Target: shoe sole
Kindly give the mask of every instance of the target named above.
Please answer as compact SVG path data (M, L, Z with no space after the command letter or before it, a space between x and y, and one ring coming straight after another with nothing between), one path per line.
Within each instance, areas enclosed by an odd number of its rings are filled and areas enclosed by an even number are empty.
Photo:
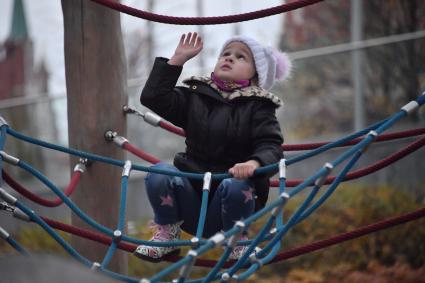
M176 256L179 255L180 251L180 249L176 249L176 250L170 252L159 258L154 258L144 255L140 254L136 252L133 252L133 256L134 255L139 258L150 262L157 263L162 261L168 257L172 256Z

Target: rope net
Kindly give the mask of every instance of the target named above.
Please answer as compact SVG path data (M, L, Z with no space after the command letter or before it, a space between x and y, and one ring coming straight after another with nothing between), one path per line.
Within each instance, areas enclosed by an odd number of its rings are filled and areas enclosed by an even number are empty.
M314 149L287 159L282 159L279 163L257 168L256 175L273 170L279 169L279 178L276 182L279 190L279 196L265 207L248 218L237 222L232 229L198 241L194 241L152 242L128 236L124 233L127 189L131 171L133 170L199 179L206 182L232 177L227 173L212 174L210 180L203 174L188 172L173 172L133 163L129 160L125 161L117 160L61 146L32 138L15 131L5 123L0 124L0 149L2 176L11 188L37 203L50 207L58 206L63 203L85 222L97 231L89 231L40 216L16 198L0 187L0 197L4 200L0 204L1 209L11 212L16 218L37 223L66 250L69 254L88 267L100 270L111 277L127 282L158 282L171 273L180 270L178 281L183 282L188 281L193 265L213 267L205 278L189 282L207 282L232 278L241 281L247 278L264 265L283 260L330 246L345 241L423 217L425 213L425 208L358 228L352 231L286 251L280 252L280 242L289 230L305 219L321 206L344 180L360 177L383 168L422 147L425 142L425 137L420 138L397 152L372 165L350 173L352 168L373 142L419 135L424 133L424 129L418 129L384 135L382 133L425 103L425 93L403 107L398 112L386 119L372 125L365 129L332 142L308 145ZM86 161L80 161L75 168L69 184L63 192L45 176L27 163L3 151L7 135L26 142L79 157L83 160L96 161L120 167L123 171L121 182L121 199L117 226L113 229L103 226L81 210L69 197L75 189L81 176L84 172ZM186 256L172 256L166 259L173 262L170 266L148 279L135 278L113 272L108 269L108 265L116 250L120 249L132 252L139 244L169 247L174 246L185 246L191 248ZM319 169L305 180L286 180L286 167L336 147L351 145L342 154ZM53 229L65 231L108 246L108 250L101 263L91 261L81 255ZM11 165L19 167L34 176L58 197L53 200L47 200L39 197L29 191L17 182L2 169L3 161ZM235 245L233 238L264 215L267 219L260 231L253 239L246 241L238 241L236 245L246 245L247 250L238 261L229 261L228 257ZM312 187L303 201L285 223L282 216L285 204L293 197L306 190L307 187ZM216 246L224 246L225 250L218 262L198 258ZM126 140L112 133L108 138L132 153L139 151ZM28 253L5 230L0 227L0 235L19 252ZM198 227L203 227L207 210L201 208L199 218ZM208 200L208 190L203 190L202 206L206 207ZM339 166L343 167L336 176L330 176L332 170ZM154 163L158 161L152 156L145 153L144 157ZM326 184L330 185L319 195L319 189ZM203 232L201 228L197 236L198 240ZM294 188L288 190L289 184Z

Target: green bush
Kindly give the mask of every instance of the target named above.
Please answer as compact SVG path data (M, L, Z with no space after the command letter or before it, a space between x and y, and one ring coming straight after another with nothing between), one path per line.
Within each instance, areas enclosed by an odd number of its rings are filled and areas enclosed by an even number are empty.
M282 242L282 251L326 238L388 218L396 216L419 209L424 205L416 202L414 197L397 189L388 187L364 187L349 185L343 185L315 212L309 217L294 227L284 238ZM328 271L339 264L346 264L357 270L365 269L372 260L385 266L389 266L401 261L414 268L425 265L425 219L419 219L352 240L280 263L271 265L271 270L277 272L298 268ZM304 195L290 200L285 209L286 220L306 197Z

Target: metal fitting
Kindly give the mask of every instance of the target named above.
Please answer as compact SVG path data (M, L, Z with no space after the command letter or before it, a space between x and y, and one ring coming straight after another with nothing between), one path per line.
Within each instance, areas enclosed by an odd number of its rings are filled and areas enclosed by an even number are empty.
M78 163L74 168L74 172L78 171L82 173L84 173L86 169L86 166L82 163Z
M188 252L188 256L191 256L191 260L186 264L181 267L179 274L180 278L185 279L189 276L193 267L195 260L198 255L198 253L197 252L193 250L189 250Z
M290 196L288 193L284 192L282 193L281 193L279 197L283 199L287 200L291 197Z
M162 118L157 115L150 112L146 112L144 116L143 117L145 121L153 126L158 126L162 119Z
M99 268L100 270L101 265L97 262L93 262L93 263L90 269L94 271L98 270Z
M281 159L279 163L279 178L285 178L286 180L286 167L287 167L286 163L286 159Z
M3 160L8 163L16 166L19 162L20 161L19 159L15 157L10 155L3 151L0 151L0 155Z
M117 137L117 132L115 132L111 130L107 130L106 132L105 130L104 137L106 141L113 141L113 139L116 135Z
M328 176L334 167L333 166L331 163L324 163L326 164L322 167L327 171L324 172L326 173L322 175L314 182L315 186L321 187L325 183Z
M415 110L419 107L419 103L416 101L412 101L402 107L401 110L404 111L408 114L409 114Z
M249 256L249 260L252 264L256 264L255 263L259 265L260 268L263 264L257 257L257 253L261 251L261 248L259 247L255 247L255 249Z
M276 227L275 227L271 229L269 233L272 235L276 233L278 232L276 231L278 231Z
M124 144L129 142L128 139L127 139L122 136L117 136L119 135L115 136L113 139L113 142L120 147L123 147Z
M15 208L16 207L11 206L5 202L1 201L3 202L0 202L0 209L3 210L10 212L13 212Z
M9 238L10 234L9 236L9 233L0 226L0 237L5 240Z
M212 176L211 172L207 172L204 174L203 183L203 189L201 190L206 191L204 190L209 191L210 191L210 188Z
M372 139L371 142L365 145L360 151L363 153L365 153L369 148L372 142L375 141L378 136L378 133L376 131L372 130L367 134L368 138L369 136L373 138Z
M276 217L281 211L282 210L282 206L280 205L272 209L271 214L272 216Z
M14 217L27 222L30 222L31 220L30 216L28 215L18 208L15 208L13 212L13 215Z
M210 242L211 241L213 242L215 246L218 245L222 244L224 242L225 238L224 234L222 233L216 233L215 235L210 238Z
M376 131L372 130L370 132L369 130L368 136L372 136L374 140L375 139L377 139L375 138L379 135L378 134Z
M124 114L131 113L135 113L135 110L130 107L127 105L123 105L122 109L124 113Z
M134 108L131 107L127 105L124 105L122 108L124 114L135 114L139 116L144 117L144 114Z
M123 176L129 177L131 170L132 166L132 162L130 160L126 160L124 165L122 175Z
M190 239L192 247L198 247L199 243L199 239L198 237L194 237Z
M231 278L230 277L229 273L225 272L226 273L223 273L221 277L222 281L227 281Z
M246 228L244 227L246 226L244 222L240 221L236 221L235 224L235 226L242 228Z
M130 160L126 160L124 164L123 169L122 176L127 176L127 178L130 174L132 167L132 162Z
M6 120L1 116L0 117L0 127L4 126L4 125L8 126L8 124Z
M194 250L189 250L188 252L188 256L194 257L194 258L198 256L198 253Z
M122 232L119 230L115 230L113 233L113 241L117 243L121 241L122 236Z
M239 238L240 233L239 233L232 235L229 239L227 245L229 247L235 248L233 247L235 247L237 242Z
M17 202L17 198L16 198L10 194L6 192L3 188L0 187L0 198L1 198L8 203L8 204L13 205Z

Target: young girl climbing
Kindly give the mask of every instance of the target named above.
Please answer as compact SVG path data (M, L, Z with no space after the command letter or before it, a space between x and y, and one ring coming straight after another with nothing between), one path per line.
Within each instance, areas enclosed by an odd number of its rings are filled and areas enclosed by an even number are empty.
M153 68L140 97L141 103L175 125L184 129L186 134L186 151L175 155L174 166L161 162L153 167L174 171L223 173L227 172L233 177L212 183L203 237L209 237L222 230L226 231L232 228L235 222L246 218L265 205L269 190L269 177L274 174L253 174L256 168L278 162L283 156L281 145L283 141L280 127L275 115L275 110L282 105L282 100L268 91L277 79L285 79L290 72L291 64L286 54L278 52L272 48L263 46L253 39L245 36L238 36L228 39L223 46L213 72L207 77L191 77L183 81L185 86L176 86L184 64L201 52L203 45L202 38L195 33L182 34L174 54L170 59L156 58ZM201 203L202 181L153 173L149 173L145 179L148 197L154 212L154 227L156 231L151 241L159 242L179 240L181 229L194 235L196 231ZM158 261L168 254L180 252L177 247L159 247L140 245L133 254L137 256L152 261ZM247 247L237 246L230 255L230 259L238 259ZM247 235L242 235L241 240L247 239Z

